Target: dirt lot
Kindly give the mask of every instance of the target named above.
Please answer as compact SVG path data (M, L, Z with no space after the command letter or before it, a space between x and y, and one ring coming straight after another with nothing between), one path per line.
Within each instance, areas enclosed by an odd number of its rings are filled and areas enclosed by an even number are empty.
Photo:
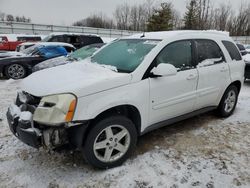
M120 167L103 171L95 169L85 163L80 152L74 152L67 150L56 152L34 149L23 144L12 135L8 128L5 115L8 106L14 99L20 82L11 80L6 81L0 80L0 187L98 187L169 187L173 188L188 187L204 187L208 188L219 187L250 187L250 82L246 82L240 95L238 105L234 115L226 119L219 119L212 113L205 114L152 132L140 138L135 154L123 165Z

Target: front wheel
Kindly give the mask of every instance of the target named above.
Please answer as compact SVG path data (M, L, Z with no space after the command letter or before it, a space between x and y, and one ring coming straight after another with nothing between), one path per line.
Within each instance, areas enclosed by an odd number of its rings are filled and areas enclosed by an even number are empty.
M226 89L226 90L222 98L217 110L218 114L219 115L223 117L227 117L231 115L234 111L237 103L238 98L238 94L239 92L236 86L232 85Z
M7 66L5 70L5 74L7 78L15 79L15 80L24 78L25 76L26 78L27 72L24 66L19 64L12 64L8 66Z
M134 149L136 145L137 139L137 132L135 126L132 121L127 118L123 116L117 115L118 116L113 116L103 119L96 124L94 126L89 132L83 147L83 153L87 162L88 162L95 167L100 168L110 168L121 165L128 157Z

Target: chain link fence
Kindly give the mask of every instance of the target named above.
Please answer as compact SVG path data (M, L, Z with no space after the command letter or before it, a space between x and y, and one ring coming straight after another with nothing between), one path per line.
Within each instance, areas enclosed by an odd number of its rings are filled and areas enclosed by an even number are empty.
M0 21L0 33L17 34L32 34L32 35L36 34L43 35L47 35L53 32L74 33L94 34L98 35L102 37L117 38L132 35L139 32L124 30L107 29L97 28L87 27L67 26L50 25L38 24L25 23L13 22L8 22Z
M22 23L16 22L8 22L0 21L0 33L6 33L11 34L9 33L18 34L32 34L47 35L51 33L52 32L60 32L75 33L96 34L102 37L115 38L132 35L137 33L139 32L133 31L124 30L106 29L98 28L86 27L66 26L49 25L41 24ZM236 42L244 44L250 44L250 36L232 36L232 37Z

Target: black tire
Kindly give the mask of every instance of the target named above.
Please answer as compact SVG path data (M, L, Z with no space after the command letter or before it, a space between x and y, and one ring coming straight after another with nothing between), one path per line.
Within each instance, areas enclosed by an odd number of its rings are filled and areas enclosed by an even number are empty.
M112 168L120 165L128 158L131 153L135 149L137 141L137 131L135 126L131 120L123 116L119 115L115 115L103 119L94 124L90 131L88 132L87 137L84 144L83 145L83 154L87 162L93 166L99 168L103 169ZM106 152L110 149L111 143L105 147L107 148L103 149L95 150L94 147L97 142L98 138L99 140L105 133L104 141L108 141L109 143L109 140L106 134L106 130L110 128L111 127L112 132L114 136L119 135L115 133L113 132L120 128L118 127L112 127L113 126L119 126L123 129L120 129L130 135L128 136L124 136L124 140L122 138L118 143L122 141L126 142L126 144L127 150L117 159L116 160L107 162L100 159L98 159L102 157L101 155L103 152L103 159L105 158ZM110 155L114 154L119 156L119 151L115 149L115 147L113 144L113 148ZM129 145L127 141L128 139L130 137L129 141L130 139ZM100 153L100 156L96 155ZM116 141L117 143L117 138ZM115 141L114 139L113 142ZM117 154L115 153L118 152Z
M17 63L9 65L5 68L5 75L9 80L10 78L15 80L25 78L27 76L27 72L26 67L22 66L24 65L16 64ZM15 68L16 66L16 70Z
M226 90L223 96L217 109L217 115L221 117L229 117L234 111L238 100L238 96L239 92L237 87L234 85L230 85ZM226 100L227 100L229 95L231 94L234 93L235 95L235 101L233 105L231 105L232 107L230 109L226 110Z

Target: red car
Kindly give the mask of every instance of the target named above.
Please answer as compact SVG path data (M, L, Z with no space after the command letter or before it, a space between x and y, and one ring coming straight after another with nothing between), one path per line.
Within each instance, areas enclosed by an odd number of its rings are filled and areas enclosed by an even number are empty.
M0 50L7 51L14 51L16 48L16 46L24 42L28 42L41 41L41 36L34 35L30 35L12 34L1 34L0 37Z

